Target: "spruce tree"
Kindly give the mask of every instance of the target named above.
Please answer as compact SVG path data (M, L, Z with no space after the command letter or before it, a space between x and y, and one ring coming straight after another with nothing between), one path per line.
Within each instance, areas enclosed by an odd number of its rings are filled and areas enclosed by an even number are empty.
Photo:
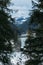
M9 16L9 11L10 11L7 6L10 4L10 0L0 0L0 60L2 60L2 62L6 63L8 59L7 58L7 53L12 51L12 49L11 42L10 42L13 38L14 41L18 41L16 40L17 38L17 33L16 29L13 29L12 24L15 28L15 25L13 25L14 20L11 16L10 14ZM4 54L5 54L5 55L4 56Z
M26 40L25 51L26 52L27 52L30 57L30 58L26 63L26 65L43 65L43 0L38 0L38 5L36 2L36 6L34 2L33 0L32 1L32 3L34 3L33 5L34 5L32 12L32 13L29 25L29 32L31 32L27 34L31 34L27 37L29 38Z

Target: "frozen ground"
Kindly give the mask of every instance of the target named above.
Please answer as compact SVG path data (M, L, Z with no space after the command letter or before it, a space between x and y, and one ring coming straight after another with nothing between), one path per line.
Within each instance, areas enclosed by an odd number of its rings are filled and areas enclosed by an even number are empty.
M25 63L29 58L29 57L21 52L15 52L10 55L11 64L14 65L25 65Z
M22 54L24 53L20 51L18 52L14 51L16 52L13 52L10 56L10 58L12 65L25 65L25 63L29 58L26 54ZM25 35L23 34L22 33L21 37L20 37L21 43L21 47L22 49L25 45L25 42L27 38L28 37L25 37L21 38L22 36L26 36L26 33Z

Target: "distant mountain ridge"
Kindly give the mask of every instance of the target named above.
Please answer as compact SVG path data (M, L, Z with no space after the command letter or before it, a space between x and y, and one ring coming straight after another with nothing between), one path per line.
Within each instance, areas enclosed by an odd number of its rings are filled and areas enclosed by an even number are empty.
M16 24L16 25L18 29L21 34L24 33L26 33L28 31L29 25L28 26L30 19L31 18L26 18L28 19L21 24ZM24 19L22 18L17 20L19 20L20 23L20 20ZM21 20L21 22L22 22L22 21Z
M16 25L23 24L23 21L24 23L27 19L28 18L20 17L18 18L16 18L16 22L15 23Z

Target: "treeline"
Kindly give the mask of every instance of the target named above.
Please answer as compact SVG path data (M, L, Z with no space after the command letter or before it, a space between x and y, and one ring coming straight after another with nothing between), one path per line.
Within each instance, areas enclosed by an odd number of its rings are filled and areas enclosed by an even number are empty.
M15 22L15 21L9 13L11 12L10 8L9 10L7 6L10 4L10 0L0 0L0 61L2 61L4 63L8 63L7 60L8 62L7 53L8 53L12 51L12 46L10 41L13 40L14 40L15 43L17 40L17 36L18 32L17 34L17 29L15 25L12 23ZM13 26L14 26L14 27L13 28Z
M26 65L43 65L43 0L35 0L38 1L37 3L33 0L32 1L32 3L33 7L31 8L33 8L31 12L30 19L29 28L28 33L29 35L27 41L26 39L25 48L24 46L25 50L24 51L28 54L30 58L26 63Z

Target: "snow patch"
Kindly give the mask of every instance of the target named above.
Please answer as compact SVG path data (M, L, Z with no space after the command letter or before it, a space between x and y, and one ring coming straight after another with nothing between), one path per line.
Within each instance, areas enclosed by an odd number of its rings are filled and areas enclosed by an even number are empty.
M11 54L10 58L12 65L18 65L16 64L21 65L25 65L25 63L28 59L28 57L24 54L21 52L15 52Z

